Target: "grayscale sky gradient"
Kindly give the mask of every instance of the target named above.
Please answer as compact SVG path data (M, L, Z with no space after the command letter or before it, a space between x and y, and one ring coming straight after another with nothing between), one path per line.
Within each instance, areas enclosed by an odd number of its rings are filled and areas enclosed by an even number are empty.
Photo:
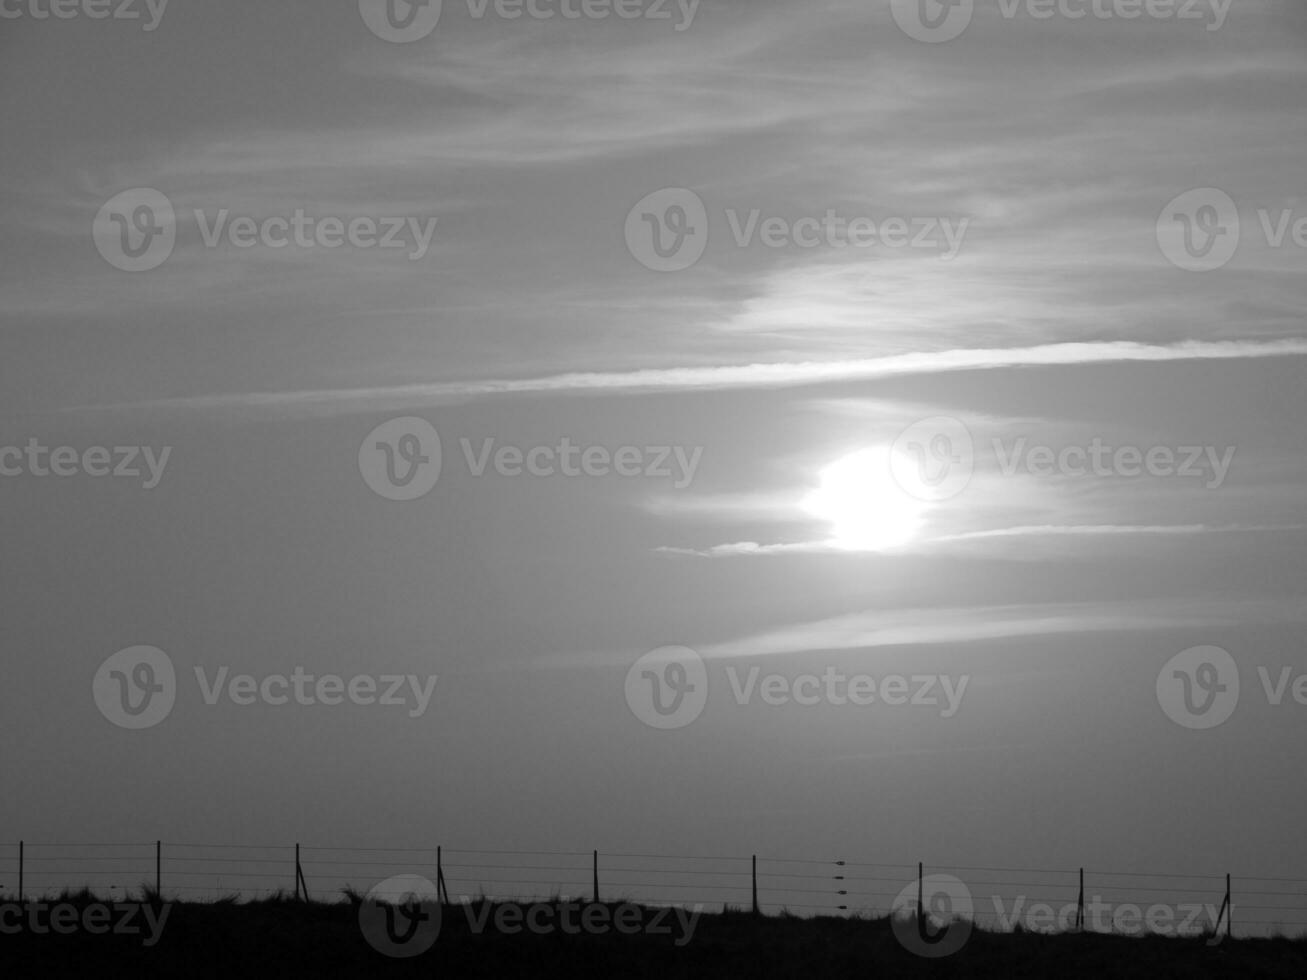
M408 45L379 39L351 2L172 0L155 30L116 20L0 19L0 446L172 446L161 481L25 474L0 478L4 661L0 823L5 838L249 841L821 854L1061 867L1085 865L1263 873L1307 862L1301 790L1307 705L1268 703L1256 669L1305 671L1307 248L1268 242L1258 211L1307 219L1307 8L1296 0L1236 0L1218 30L1203 22L1008 17L986 0L960 38L929 44L905 35L884 0L703 0L686 30L673 21L479 19L449 0L434 33ZM889 484L823 518L810 503L831 463L883 450L916 421L960 419L976 446L972 480L948 500L901 502ZM439 674L430 708L419 718L386 706L205 705L194 667L238 673ZM726 665L771 672L969 676L957 714L907 706L736 704ZM264 219L302 209L315 216L437 218L429 251L206 246L194 210ZM969 220L960 249L736 246L726 213ZM459 441L529 447L702 447L694 477L473 475ZM1224 477L1005 474L993 445L1234 448ZM160 647L177 666L177 705L158 727L124 731L97 711L91 680L111 653L138 644ZM642 723L623 696L627 669L645 652L676 643L708 658L709 702L693 724L666 732ZM710 215L707 251L684 272L651 272L629 251L623 229L633 205L660 188L692 188ZM432 492L408 503L383 499L359 475L359 443L398 416L424 417L441 433L444 468ZM98 254L91 225L106 200L140 186L158 189L177 208L176 250L152 271L121 272ZM1210 731L1179 726L1158 706L1157 673L1182 649L1211 643L1230 652L1242 676L1238 710ZM1203 273L1176 268L1158 245L1159 214L1191 188L1220 188L1238 204L1243 236L1229 264ZM854 540L838 519L895 532L892 546Z

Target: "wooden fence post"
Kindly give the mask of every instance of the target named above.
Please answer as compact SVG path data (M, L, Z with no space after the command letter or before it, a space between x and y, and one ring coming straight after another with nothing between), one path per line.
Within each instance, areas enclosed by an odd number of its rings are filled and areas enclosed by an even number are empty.
M1233 910L1231 888L1231 876L1228 872L1226 875L1226 886L1225 903L1227 908L1226 927L1226 933L1227 939L1231 938L1232 930L1232 918Z
M161 840L156 840L156 885L155 889L156 895L161 896Z
M18 877L18 898L20 903L24 902L24 842L20 839L19 844Z
M1216 921L1213 925L1211 937L1206 941L1209 946L1217 945L1222 941L1219 935L1222 919L1224 917L1226 929L1225 937L1230 939L1231 933L1232 906L1231 895L1231 876L1227 872L1225 892Z
M1079 869L1079 887L1076 929L1078 932L1083 930L1084 904L1084 871L1083 867Z
M308 901L308 895L307 884L302 869L300 854L300 845L297 841L295 845L295 896L297 900L301 898L305 901Z
M445 905L451 904L449 898L446 882L443 874L442 851L442 846L437 846L437 883L438 899L442 901Z
M599 888L598 865L598 852L597 849L593 851L593 903L599 903Z
M919 862L919 879L917 913L917 924L919 930L924 929L924 881L923 862Z
M757 857L756 854L752 856L752 869L751 873L752 881L752 912L755 916L760 914L758 896L757 873Z

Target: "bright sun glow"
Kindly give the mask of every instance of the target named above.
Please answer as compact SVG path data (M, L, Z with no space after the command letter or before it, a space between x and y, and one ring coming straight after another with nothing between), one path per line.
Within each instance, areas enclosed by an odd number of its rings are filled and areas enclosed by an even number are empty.
M802 500L802 506L809 514L830 522L832 544L847 550L884 550L904 545L913 539L921 527L926 504L907 493L898 485L891 471L889 447L875 447L850 454L822 469L819 475L820 487Z

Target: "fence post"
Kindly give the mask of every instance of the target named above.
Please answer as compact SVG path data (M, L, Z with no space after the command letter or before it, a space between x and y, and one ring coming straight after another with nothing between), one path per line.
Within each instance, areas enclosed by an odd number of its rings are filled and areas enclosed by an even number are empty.
M297 900L302 897L304 901L308 901L307 884L303 874L300 856L300 845L297 841L295 845L295 896Z
M25 847L24 842L20 839L19 844L18 877L18 898L20 903L24 902L24 851Z
M1226 889L1225 902L1227 907L1226 930L1227 939L1231 938L1232 926L1232 918L1233 910L1231 888L1231 877L1229 873L1226 874Z
M752 882L752 912L755 916L760 914L758 896L757 873L757 857L756 854L752 856L752 868L751 872Z
M924 929L924 884L923 863L921 861L918 866L919 870L917 914L917 925L919 930Z
M446 905L451 904L449 899L446 882L443 874L442 853L442 846L437 846L437 882L438 898Z
M599 888L598 865L598 852L597 849L593 851L593 903L599 903Z
M161 840L156 840L156 887L155 889L156 895L161 897Z
M1226 938L1230 938L1231 934L1232 905L1231 898L1231 876L1227 872L1225 893L1216 921L1213 926L1211 938L1207 941L1209 946L1214 946L1221 942L1219 934L1222 919L1224 916L1226 929Z
M1076 927L1077 932L1083 931L1084 901L1084 870L1082 866L1079 870L1079 888Z

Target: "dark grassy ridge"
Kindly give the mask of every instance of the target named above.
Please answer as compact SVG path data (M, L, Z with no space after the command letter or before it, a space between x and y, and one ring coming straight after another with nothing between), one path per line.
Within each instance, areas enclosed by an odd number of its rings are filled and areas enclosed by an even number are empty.
M304 903L285 898L251 902L173 903L157 945L144 947L144 935L34 934L29 931L0 935L0 977L322 977L345 976L547 978L814 977L1155 977L1307 977L1307 942L1284 939L1232 939L1211 947L1202 939L973 931L963 949L946 958L930 960L908 953L897 941L888 919L760 917L733 911L702 914L690 943L677 947L680 930L671 919L673 935L500 934L492 928L475 935L463 906L443 908L439 936L427 952L411 959L391 959L375 951L362 936L357 895L339 903ZM83 909L98 899L82 892L53 899ZM659 911L645 908L646 920Z

